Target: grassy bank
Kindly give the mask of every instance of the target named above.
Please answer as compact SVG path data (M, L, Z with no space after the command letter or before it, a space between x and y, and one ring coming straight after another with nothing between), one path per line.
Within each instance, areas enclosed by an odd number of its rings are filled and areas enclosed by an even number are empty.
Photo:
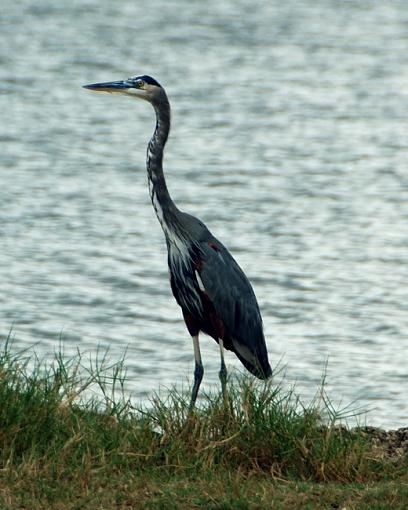
M242 378L229 381L227 401L218 394L206 394L193 414L188 414L188 396L172 391L164 398L154 397L150 404L136 409L122 392L125 374L122 362L110 364L105 355L84 362L80 353L70 361L57 354L54 361L46 365L22 353L13 355L7 345L0 356L0 509L201 508L245 509L250 508L368 508L406 508L408 499L407 457L388 458L381 449L374 448L370 436L340 425L336 414L327 398L322 398L305 407L292 393L275 382L257 385L250 379Z

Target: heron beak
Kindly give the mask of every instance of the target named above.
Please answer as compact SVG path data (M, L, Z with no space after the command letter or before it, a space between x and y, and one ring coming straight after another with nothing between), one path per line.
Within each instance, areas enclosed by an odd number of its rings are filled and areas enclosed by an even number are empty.
M107 92L112 93L119 92L124 93L127 89L131 88L131 84L128 81L124 80L122 81L118 81L99 83L84 85L83 88L94 91L101 92Z

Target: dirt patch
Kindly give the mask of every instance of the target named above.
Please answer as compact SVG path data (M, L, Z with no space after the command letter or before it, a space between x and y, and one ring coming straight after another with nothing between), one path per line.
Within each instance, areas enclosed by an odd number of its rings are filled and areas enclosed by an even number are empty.
M374 454L382 458L396 459L400 459L405 456L408 457L408 427L388 431L374 427L368 426L354 429L355 432L367 438L371 442Z

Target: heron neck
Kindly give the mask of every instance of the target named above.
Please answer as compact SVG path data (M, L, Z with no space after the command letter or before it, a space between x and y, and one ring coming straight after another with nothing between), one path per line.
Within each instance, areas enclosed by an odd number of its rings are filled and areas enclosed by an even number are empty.
M147 149L147 157L146 162L150 197L158 219L166 235L168 235L170 227L174 222L172 219L177 213L177 209L169 194L164 176L162 164L164 147L167 140L170 128L170 106L167 100L157 105L153 105L156 113L156 127Z

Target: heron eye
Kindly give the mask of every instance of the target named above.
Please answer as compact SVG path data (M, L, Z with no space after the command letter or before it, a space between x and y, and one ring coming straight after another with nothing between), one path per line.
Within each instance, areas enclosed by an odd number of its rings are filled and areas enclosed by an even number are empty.
M137 83L138 87L141 88L145 85L145 82L142 80L138 80Z

